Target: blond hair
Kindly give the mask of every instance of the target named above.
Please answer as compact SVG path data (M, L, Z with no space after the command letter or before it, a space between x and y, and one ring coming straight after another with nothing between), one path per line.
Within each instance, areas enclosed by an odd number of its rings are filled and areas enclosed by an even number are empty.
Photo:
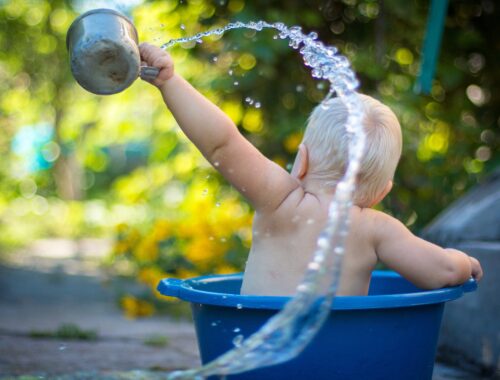
M366 143L357 178L357 186L353 198L354 204L368 206L379 197L393 177L402 151L402 138L400 125L395 115L390 108L370 96L359 94L364 110L363 124L366 135ZM347 108L339 98L334 98L316 107L310 115L303 140L309 151L309 168L308 175L326 181L327 185L335 186L344 174L346 169L349 137L345 127L348 114Z

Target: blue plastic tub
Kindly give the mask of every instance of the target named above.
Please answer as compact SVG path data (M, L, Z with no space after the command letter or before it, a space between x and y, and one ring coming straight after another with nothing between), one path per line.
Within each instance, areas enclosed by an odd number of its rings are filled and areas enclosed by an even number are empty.
M460 298L463 294L476 289L476 282L471 280L460 286L430 291L420 290L394 272L376 271L373 275L368 296L345 296L336 298L329 318L311 343L300 355L289 362L228 377L229 379L276 380L314 379L357 380L368 379L431 380L439 331L445 302ZM239 295L242 278L241 274L198 277L186 280L163 279L157 287L161 294L172 296L190 302L203 364L209 362L233 347L233 339L238 335L248 336L257 330L288 301L290 297L270 297Z

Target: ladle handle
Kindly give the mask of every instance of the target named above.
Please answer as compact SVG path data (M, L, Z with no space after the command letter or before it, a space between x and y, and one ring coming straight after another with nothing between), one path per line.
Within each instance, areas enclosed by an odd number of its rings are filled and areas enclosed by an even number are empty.
M158 75L160 70L159 69L155 67L145 66L141 66L139 75L142 79L147 80L155 80Z

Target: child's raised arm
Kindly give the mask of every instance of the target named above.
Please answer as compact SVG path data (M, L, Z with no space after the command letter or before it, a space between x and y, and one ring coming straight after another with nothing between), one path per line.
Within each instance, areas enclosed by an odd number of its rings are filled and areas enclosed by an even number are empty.
M287 196L300 185L298 181L278 165L265 157L248 141L241 135L232 120L214 104L201 94L179 75L174 74L174 65L168 53L157 47L147 44L140 44L141 58L149 65L160 69L159 75L152 83L160 89L165 102L183 131L186 135L197 147L209 162L238 190L245 196L257 211L275 210Z
M462 284L472 276L477 280L481 279L483 273L479 261L460 251L453 249L444 249L412 234L401 222L390 216L373 210L376 214L374 221L374 232L376 252L380 261L403 276L417 286L426 289L432 289Z

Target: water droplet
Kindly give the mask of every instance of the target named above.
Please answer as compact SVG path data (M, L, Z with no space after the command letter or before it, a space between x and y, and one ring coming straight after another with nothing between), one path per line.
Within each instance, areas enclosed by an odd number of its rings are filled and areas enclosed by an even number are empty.
M323 249L327 249L329 246L329 241L326 237L322 237L318 239L318 246Z
M216 56L212 58L213 63L214 62L217 62L218 61L218 57Z
M185 30L186 28L184 24L180 24L180 28L181 30Z
M311 290L311 287L307 284L302 283L297 286L297 291L300 292L307 292Z
M316 271L317 269L318 271L320 267L319 263L315 262L312 262L308 264L308 269Z
M233 71L231 68L228 72L228 73L231 77L233 75Z
M311 32L307 35L307 39L308 38L312 40L314 40L318 38L318 34L315 32Z
M302 85L297 85L296 88L296 92L300 93L301 92L304 90L304 86Z
M237 333L241 331L241 329L237 327L233 329L233 332Z
M217 326L217 323L216 322L212 322L211 325L213 327Z
M62 351L66 350L67 347L64 345L60 345L59 348L60 351Z
M240 347L244 339L243 335L240 334L240 335L235 336L232 342L235 347Z
M315 256L314 258L314 262L320 264L322 264L324 261L324 256Z
M238 309L242 309L243 307L243 305L239 303L236 305L237 310Z
M237 81L235 81L233 82L234 86L238 86L239 84L239 82Z
M219 167L220 164L217 160L215 163L214 161L214 166L217 167Z
M261 103L260 102L256 102L255 104L255 108L257 108L257 109L261 107Z
M220 205L220 202L218 202L214 205L217 207L220 207L221 203Z

